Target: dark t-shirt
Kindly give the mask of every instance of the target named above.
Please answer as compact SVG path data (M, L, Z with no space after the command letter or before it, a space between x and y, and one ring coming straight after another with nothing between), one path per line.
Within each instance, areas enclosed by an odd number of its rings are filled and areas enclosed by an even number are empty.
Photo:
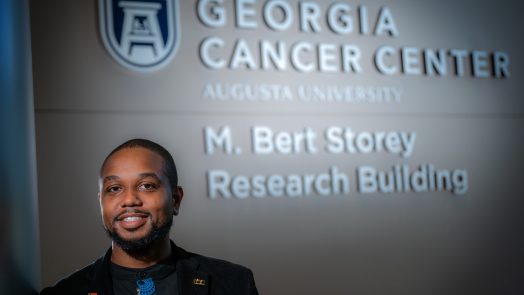
M113 282L113 290L114 294L145 295L153 294L157 295L172 294L178 294L177 284L176 267L175 261L172 259L168 259L155 265L142 269L128 268L111 263L111 274ZM143 291L139 294L139 287ZM150 292L154 289L153 293Z

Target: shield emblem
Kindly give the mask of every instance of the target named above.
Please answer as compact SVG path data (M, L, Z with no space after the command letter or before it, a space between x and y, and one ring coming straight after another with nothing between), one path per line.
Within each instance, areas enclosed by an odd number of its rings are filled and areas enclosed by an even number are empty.
M113 58L123 66L136 71L154 71L166 65L173 57L177 49L180 37L178 18L178 0L99 0L99 16L100 30L104 45Z

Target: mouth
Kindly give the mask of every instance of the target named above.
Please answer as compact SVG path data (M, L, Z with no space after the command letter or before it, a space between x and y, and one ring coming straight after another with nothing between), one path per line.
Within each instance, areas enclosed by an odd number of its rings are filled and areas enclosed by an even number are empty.
M115 223L119 225L123 228L130 231L138 229L146 223L149 216L148 214L144 213L139 213L135 212L131 213L128 212L120 215L116 218Z

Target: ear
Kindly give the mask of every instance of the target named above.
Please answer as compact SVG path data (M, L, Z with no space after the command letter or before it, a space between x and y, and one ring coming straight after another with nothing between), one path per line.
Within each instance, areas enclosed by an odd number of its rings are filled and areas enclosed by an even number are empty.
M177 186L173 193L174 207L174 215L178 215L181 202L183 198L184 193L182 188L181 186Z

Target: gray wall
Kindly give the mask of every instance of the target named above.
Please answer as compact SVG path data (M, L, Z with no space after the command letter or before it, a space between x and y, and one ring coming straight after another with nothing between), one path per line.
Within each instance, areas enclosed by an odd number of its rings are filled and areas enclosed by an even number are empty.
M97 1L31 1L31 10L43 286L51 283L100 256L109 244L101 226L97 196L97 169L107 153L124 140L141 136L163 143L174 155L186 194L171 236L178 245L195 252L230 260L252 268L261 294L511 294L522 290L523 262L522 172L524 141L521 136L524 106L521 99L523 58L521 5L511 1L395 1L365 1L370 17L375 23L380 6L391 10L399 35L395 37L357 34L336 35L325 24L325 16L321 17L322 33L300 33L296 16L292 28L281 33L270 29L261 19L262 2L256 3L258 28L253 30L239 29L234 22L232 1L226 1L228 19L224 28L205 27L196 15L196 1L179 1L181 37L175 57L163 68L149 73L137 73L118 64L105 49L99 29ZM224 39L226 46L211 52L216 56L228 57L236 40L244 38L255 53L259 40L284 41L289 47L299 41L356 45L362 50L362 73L302 73L289 66L287 70L209 69L199 56L199 45L210 35ZM382 46L405 47L503 51L510 57L510 77L474 77L468 60L464 76L455 76L452 61L448 59L448 75L382 75L373 62L373 53ZM223 170L232 175L313 174L326 173L332 165L349 176L350 193L296 197L209 198L206 174L211 170ZM331 102L211 100L203 95L207 83L255 85L270 84L288 85L293 92L301 85L392 87L401 91L401 99L389 102ZM427 162L439 169L468 171L468 190L462 195L448 191L364 193L358 188L357 167L368 166L387 172L395 165L408 165L412 170ZM350 127L354 132L415 132L416 138L413 154L405 158L385 152L331 154L324 149L327 140L322 133L330 126ZM316 134L317 153L259 155L253 151L251 132L253 126L267 126L276 131L298 132L309 126ZM204 127L218 129L229 125L233 143L241 148L240 154L206 153ZM333 1L317 1L324 12ZM296 13L298 1L289 1ZM354 12L360 3L349 2ZM399 62L398 55L390 61Z

